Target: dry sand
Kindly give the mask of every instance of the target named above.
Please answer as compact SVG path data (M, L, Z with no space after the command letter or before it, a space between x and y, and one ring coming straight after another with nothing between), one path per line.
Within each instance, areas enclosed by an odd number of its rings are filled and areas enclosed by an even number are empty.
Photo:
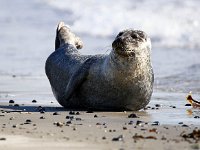
M198 130L200 126L188 125L190 126L181 123L176 125L160 125L159 122L151 122L145 111L135 112L109 112L75 111L66 110L62 107L48 106L38 106L38 103L30 103L29 105L15 104L17 103L11 104L7 103L0 103L0 150L11 150L36 149L49 150L57 148L62 149L116 149L120 150L131 149L200 149L200 131ZM194 130L199 132L192 134Z

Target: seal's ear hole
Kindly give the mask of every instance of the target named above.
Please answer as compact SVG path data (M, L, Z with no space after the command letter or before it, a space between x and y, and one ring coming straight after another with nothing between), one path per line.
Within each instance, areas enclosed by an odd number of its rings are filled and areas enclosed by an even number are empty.
M124 32L119 32L118 36L121 36L123 33Z

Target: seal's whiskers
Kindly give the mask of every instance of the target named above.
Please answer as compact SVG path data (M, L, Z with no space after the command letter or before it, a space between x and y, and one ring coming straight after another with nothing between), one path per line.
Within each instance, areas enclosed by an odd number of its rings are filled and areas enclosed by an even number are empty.
M109 45L105 47L104 48L102 48L106 50L104 54L108 54L106 53L109 52L112 50L111 45Z

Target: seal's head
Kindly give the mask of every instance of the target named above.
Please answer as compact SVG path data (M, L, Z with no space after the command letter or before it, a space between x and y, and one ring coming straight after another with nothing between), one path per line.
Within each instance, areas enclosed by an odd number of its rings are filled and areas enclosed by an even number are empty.
M142 31L138 30L134 30L130 29L129 30L125 30L119 33L116 37L112 44L114 54L123 57L142 57L142 56L145 52L145 55L150 55L151 44L150 39L147 35L147 34Z

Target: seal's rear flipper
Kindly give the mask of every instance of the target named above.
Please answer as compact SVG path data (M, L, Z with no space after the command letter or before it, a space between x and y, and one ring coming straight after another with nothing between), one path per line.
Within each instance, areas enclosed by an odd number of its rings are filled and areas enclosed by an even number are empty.
M83 43L80 39L79 37L75 36L75 34L73 34L70 30L70 29L66 24L65 26L64 22L60 22L57 27L56 33L55 46L55 50L59 48L62 45L66 43L74 45L74 47L78 48L76 49L81 49L83 47Z
M58 35L58 33L62 26L63 27L65 25L64 22L60 22L57 27L56 32L55 46L55 50L59 48L60 46L60 41Z
M86 80L89 73L89 71L91 64L97 59L93 58L88 58L90 59L87 59L81 67L74 73L69 82L65 91L65 95L64 93L63 98L66 101L68 101L72 96L78 88L80 88L84 81Z

